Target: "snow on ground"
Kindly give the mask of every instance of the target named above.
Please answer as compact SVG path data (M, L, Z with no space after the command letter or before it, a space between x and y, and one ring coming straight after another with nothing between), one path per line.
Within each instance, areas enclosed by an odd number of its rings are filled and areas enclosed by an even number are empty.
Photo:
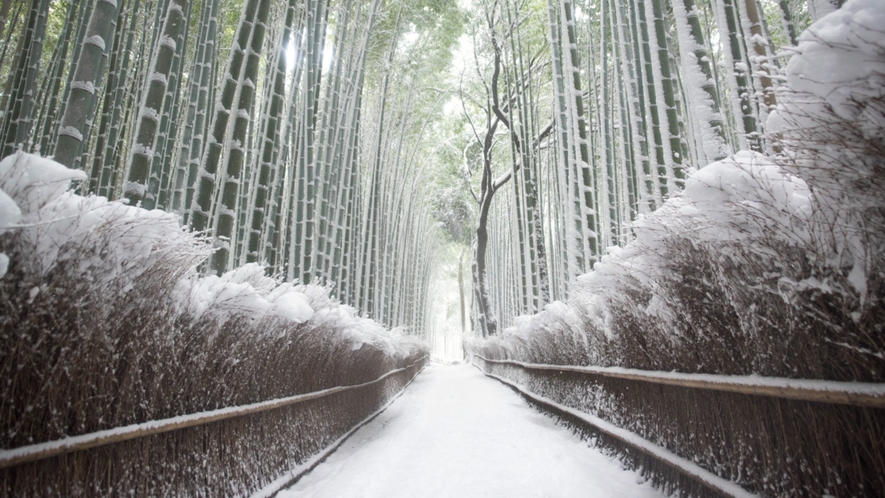
M619 462L590 447L566 429L555 424L553 420L530 407L515 393L500 383L484 376L471 365L429 366L386 411L357 432L323 463L289 489L277 495L281 498L360 497L411 498L420 496L437 497L663 497L634 471L624 470Z

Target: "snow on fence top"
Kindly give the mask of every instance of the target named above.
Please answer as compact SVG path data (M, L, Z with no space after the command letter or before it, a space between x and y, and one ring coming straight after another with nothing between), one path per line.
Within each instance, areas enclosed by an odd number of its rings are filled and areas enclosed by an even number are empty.
M692 388L705 389L798 400L879 408L885 408L885 384L877 383L828 381L824 380L796 379L750 375L746 376L653 371L616 367L578 366L539 364L510 360L493 360L474 354L479 358L490 363L495 363L515 365L526 369L564 371L652 383Z

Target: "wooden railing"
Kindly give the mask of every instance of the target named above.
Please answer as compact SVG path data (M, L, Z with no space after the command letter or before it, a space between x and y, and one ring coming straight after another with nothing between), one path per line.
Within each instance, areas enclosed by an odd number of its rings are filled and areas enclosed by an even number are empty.
M56 456L67 453L89 449L185 428L197 426L275 409L377 384L389 377L413 367L416 362L409 366L394 370L372 381L356 385L334 387L314 392L252 404L185 415L116 428L7 450L0 450L0 469Z
M508 364L527 369L547 371L564 371L658 384L745 394L759 396L768 396L786 399L850 405L864 407L885 408L885 384L818 380L811 380L754 376L733 376L723 375L648 371L616 367L576 366L537 364L508 360L493 360L475 354L475 356L489 363Z

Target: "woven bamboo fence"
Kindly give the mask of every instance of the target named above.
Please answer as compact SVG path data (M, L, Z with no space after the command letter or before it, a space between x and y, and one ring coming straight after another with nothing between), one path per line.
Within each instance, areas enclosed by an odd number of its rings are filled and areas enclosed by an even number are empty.
M426 364L428 358L422 357L407 367L391 371L375 380L357 385L335 387L281 399L138 424L14 449L0 450L0 496L238 496L251 495L266 488L323 451L395 398Z
M815 381L747 376L729 376L640 371L627 369L526 364L518 361L490 360L474 354L471 359L482 371L525 391L524 396L543 410L553 413L586 437L618 453L668 492L679 491L682 496L738 496L745 492L765 496L881 496L885 487L885 384ZM736 493L705 484L685 468L694 465L711 475L741 487ZM673 455L683 464L668 462L642 446L655 446L658 452Z

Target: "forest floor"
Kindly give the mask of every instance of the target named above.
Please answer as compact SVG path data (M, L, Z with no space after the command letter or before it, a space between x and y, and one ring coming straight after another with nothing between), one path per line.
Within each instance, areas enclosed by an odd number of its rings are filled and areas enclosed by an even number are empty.
M374 420L358 431L324 462L290 488L277 495L282 498L311 497L434 497L622 497L639 498L664 496L635 472L624 469L618 461L601 453L546 416L533 409L518 395L497 381L487 378L471 365L453 366L430 365L420 374L400 398Z

